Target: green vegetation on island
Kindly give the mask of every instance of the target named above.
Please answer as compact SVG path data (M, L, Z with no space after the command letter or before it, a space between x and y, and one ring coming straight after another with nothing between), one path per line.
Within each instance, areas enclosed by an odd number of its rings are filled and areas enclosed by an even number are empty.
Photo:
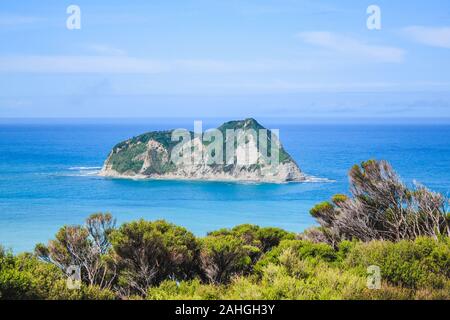
M162 221L148 221L142 220L125 223L117 227L115 220L110 214L95 214L89 217L84 225L63 227L48 244L37 244L34 253L16 254L0 249L0 299L7 299L420 299L450 299L450 216L446 210L448 203L446 198L421 186L409 188L403 184L387 162L381 161L368 161L350 171L351 195L337 195L329 202L320 204L310 211L320 225L298 235L281 229L245 225L214 231L203 237L197 237L184 228ZM65 271L73 264L81 267L81 283L80 289L69 289L66 284L67 277ZM380 268L381 286L375 289L368 287L368 269L372 265Z

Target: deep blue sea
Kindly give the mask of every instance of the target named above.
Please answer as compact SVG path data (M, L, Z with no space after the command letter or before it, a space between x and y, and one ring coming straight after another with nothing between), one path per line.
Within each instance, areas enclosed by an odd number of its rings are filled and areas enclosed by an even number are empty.
M276 185L203 182L113 180L98 177L94 174L100 168L110 149L118 142L147 131L175 128L192 128L192 122L170 123L153 121L148 123L83 124L69 123L0 124L0 244L17 252L33 249L36 243L48 241L60 227L66 224L81 224L89 214L96 212L112 212L119 223L141 218L152 220L163 219L186 227L198 235L220 228L246 223L258 224L262 226L275 226L298 232L313 225L314 221L307 212L316 203L327 199L334 193L348 193L347 171L354 164L372 158L389 160L405 181L411 183L415 180L435 190L446 193L450 192L450 125L392 125L280 124L272 123L266 127L280 129L281 140L287 150L295 159L306 174L330 180L329 182ZM204 122L204 129L215 127L221 122L211 121L211 126Z

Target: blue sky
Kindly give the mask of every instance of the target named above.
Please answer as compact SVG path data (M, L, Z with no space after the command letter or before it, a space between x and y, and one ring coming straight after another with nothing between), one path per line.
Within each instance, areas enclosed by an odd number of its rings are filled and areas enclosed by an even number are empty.
M434 0L422 1L306 0L138 1L59 1L31 0L24 2L3 0L0 9L0 117L176 117L248 117L321 118L450 118L450 2ZM81 9L81 30L66 29L66 7L76 3ZM373 3L381 8L381 30L367 30L367 7Z

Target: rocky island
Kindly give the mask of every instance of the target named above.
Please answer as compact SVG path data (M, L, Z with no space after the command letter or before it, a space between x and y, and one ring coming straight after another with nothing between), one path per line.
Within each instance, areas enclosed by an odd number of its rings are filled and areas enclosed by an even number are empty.
M100 172L99 176L118 178L145 179L161 179L170 180L174 179L191 180L230 181L280 183L300 181L305 181L306 177L293 159L285 150L279 141L277 135L265 128L252 118L244 120L226 122L216 129L203 133L175 130L149 132L119 143L113 147Z

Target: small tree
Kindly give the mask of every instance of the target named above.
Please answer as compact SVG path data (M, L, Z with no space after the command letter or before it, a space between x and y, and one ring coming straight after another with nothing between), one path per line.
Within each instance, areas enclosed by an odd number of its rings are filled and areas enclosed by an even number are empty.
M95 246L97 247L101 254L106 254L111 246L109 237L112 231L115 229L116 221L109 213L104 214L100 213L96 213L91 215L86 221L86 227L92 239Z
M69 266L74 265L81 267L82 280L90 285L97 285L102 288L110 288L115 276L115 270L109 266L105 256L110 247L109 236L115 226L115 221L109 213L105 214L98 213L90 216L86 221L86 226L66 226L60 229L56 235L55 240L49 241L48 245L38 244L35 248L35 254L41 259L57 266L65 272Z
M263 254L268 251L273 247L277 246L282 240L291 239L295 239L295 234L291 233L279 228L269 227L260 227L256 225L247 224L243 224L235 227L231 229L222 229L208 233L209 236L222 236L229 235L242 240L245 245L253 246L259 248Z
M125 290L124 294L136 293L146 296L148 287L158 284L164 280L169 279L186 280L198 275L199 269L199 246L194 235L185 229L163 221L148 222L144 220L140 220L135 222L125 223L111 234L111 240L114 252L114 259L119 269L119 283Z
M355 238L364 241L369 241L377 239L382 239L392 241L399 241L403 239L414 239L420 236L428 236L437 238L443 235L450 235L449 221L447 217L446 208L448 201L443 195L433 192L422 186L416 185L410 190L399 178L388 162L371 160L352 168L349 173L351 198L341 195L334 196L331 202L321 203L312 209L311 213L317 220L322 227L305 234L307 238L312 235L316 238L326 238L328 242L334 245L342 239L351 239Z
M208 280L213 283L226 283L235 275L241 274L249 270L253 263L252 256L259 255L259 249L253 246L246 245L242 240L231 235L218 235L214 236L207 236L202 241L202 249L201 254L202 268Z

